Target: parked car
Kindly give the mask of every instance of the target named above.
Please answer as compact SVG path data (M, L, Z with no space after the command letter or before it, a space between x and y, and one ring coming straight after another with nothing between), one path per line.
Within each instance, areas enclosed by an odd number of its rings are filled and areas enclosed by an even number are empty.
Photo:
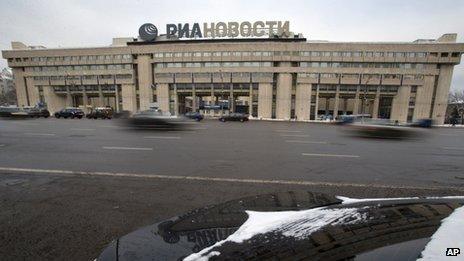
M186 117L190 119L195 119L193 120L199 121L203 120L204 116L201 113L197 112L187 112L186 114L185 112L185 117Z
M77 108L65 108L55 113L55 117L57 118L61 118L62 117L66 119L67 118L78 118L80 119L84 117L84 113L81 109Z
M91 112L86 115L86 118L93 119L99 119L97 118L106 119L111 119L113 116L113 112L112 108L102 107L97 107L99 108L92 109Z
M231 113L223 116L218 119L222 122L229 121L239 121L241 122L248 121L248 115L243 113Z
M50 112L46 109L44 108L28 107L23 109L25 110L23 111L27 112L29 117L35 117L39 118L42 117L47 118L50 116Z
M17 112L21 111L20 110L20 108L16 107L2 107L4 106L0 107L0 117L11 117L13 116L12 113Z

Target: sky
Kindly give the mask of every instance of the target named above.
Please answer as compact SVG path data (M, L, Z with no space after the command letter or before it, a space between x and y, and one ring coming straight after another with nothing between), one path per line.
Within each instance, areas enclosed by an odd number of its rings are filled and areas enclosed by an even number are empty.
M458 33L458 42L464 42L464 0L326 0L320 1L302 0L270 1L258 0L203 0L178 1L134 0L130 1L114 0L110 1L92 0L48 0L0 0L0 50L11 49L10 41L21 41L28 45L42 45L48 47L74 47L105 46L111 44L112 37L137 37L139 25L148 22L157 25L159 30L164 34L164 25L168 23L177 23L247 21L290 21L290 31L302 33L309 40L350 41L401 41L409 42L419 39L435 39L445 33ZM451 89L464 90L464 65L457 65L454 71ZM0 59L0 69L7 66L5 59Z

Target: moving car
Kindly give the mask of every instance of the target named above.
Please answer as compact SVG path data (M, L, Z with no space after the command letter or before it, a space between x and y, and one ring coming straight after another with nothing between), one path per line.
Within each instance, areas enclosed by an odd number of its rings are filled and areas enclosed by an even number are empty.
M42 117L47 118L50 116L50 112L46 109L45 108L27 107L28 108L24 108L24 111L28 113L29 117L35 117L39 118Z
M363 119L365 120L355 122L350 124L346 124L349 133L354 136L369 138L394 139L402 139L409 138L420 135L418 128L412 128L408 126L403 126L389 120L377 119Z
M54 116L57 118L61 118L62 117L66 119L68 117L73 119L75 118L79 118L79 119L83 118L85 114L84 113L81 109L77 108L66 108L56 112Z
M434 260L434 254L444 255L446 247L453 247L460 236L460 232L448 233L444 231L458 231L463 228L459 221L464 218L464 197L384 198L358 199L329 195L302 190L252 196L229 201L221 204L203 207L164 221L137 230L113 241L101 254L97 260L102 261L117 260L121 261L130 260L207 260L212 257L212 260L415 260L420 256L426 260Z
M111 119L113 116L113 112L112 108L102 107L98 107L96 108L91 110L91 112L86 115L86 118L93 119L99 119L97 118L106 119Z
M151 109L142 111L133 115L126 120L127 124L131 127L138 129L146 129L169 130L179 130L189 126L189 125L194 123L192 120L185 117L180 116L173 116L168 113L162 111L158 109Z
M0 117L11 117L14 115L11 113L19 112L20 110L20 108L16 107L2 107L4 106L0 107Z
M186 112L184 116L190 119L193 119L197 121L200 121L204 119L204 117L201 113L197 112Z
M222 122L231 121L239 121L241 122L248 121L248 115L243 113L230 113L230 114L222 116L218 119Z

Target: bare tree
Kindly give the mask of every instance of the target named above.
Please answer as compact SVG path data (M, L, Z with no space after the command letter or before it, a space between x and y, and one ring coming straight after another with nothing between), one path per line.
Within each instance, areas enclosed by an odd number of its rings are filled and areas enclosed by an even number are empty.
M464 114L464 90L455 90L450 92L448 102L450 106L451 111L451 115L449 115L453 118L460 118L461 120L460 124L463 124Z

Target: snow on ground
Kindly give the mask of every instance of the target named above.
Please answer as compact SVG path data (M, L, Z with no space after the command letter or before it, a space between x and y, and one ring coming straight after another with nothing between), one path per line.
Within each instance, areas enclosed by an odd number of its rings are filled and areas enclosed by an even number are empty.
M287 237L292 237L300 239L305 238L315 231L327 225L348 224L356 223L367 219L366 215L361 213L358 208L329 209L325 207L311 209L300 211L260 212L252 211L247 211L248 217L247 221L234 233L224 240L218 242L212 246L204 249L202 251L190 255L184 259L185 261L198 260L207 260L212 253L217 251L209 252L213 249L227 242L231 242L240 243L251 238L256 235L271 232L278 232Z
M345 197L341 196L337 196L335 197L341 200L342 200L342 204L351 204L363 202L383 201L400 200L419 199L421 198L417 197L413 197L393 198L364 198L362 199ZM443 197L425 197L425 199L464 199L464 196L445 196Z
M419 260L464 260L464 207L461 207L454 210L452 214L446 218L442 220L442 224L432 236L431 239L421 254L422 258L418 259ZM446 250L449 248L460 248L460 254L456 256L446 256Z

